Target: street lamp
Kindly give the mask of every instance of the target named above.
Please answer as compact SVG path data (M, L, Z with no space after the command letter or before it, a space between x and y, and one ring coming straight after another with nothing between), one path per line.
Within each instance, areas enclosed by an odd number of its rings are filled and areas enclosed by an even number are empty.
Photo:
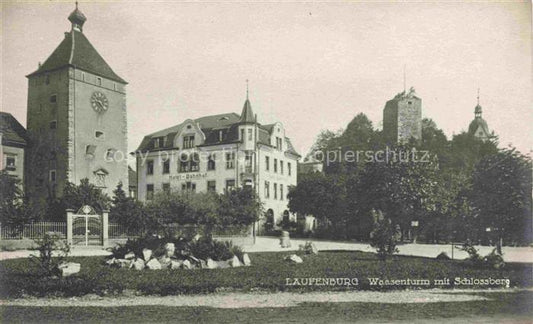
M416 231L416 229L419 225L419 221L417 220L413 220L415 221L411 221L411 227L415 228L415 233ZM416 240L417 234L416 232L413 239L413 243L416 243Z

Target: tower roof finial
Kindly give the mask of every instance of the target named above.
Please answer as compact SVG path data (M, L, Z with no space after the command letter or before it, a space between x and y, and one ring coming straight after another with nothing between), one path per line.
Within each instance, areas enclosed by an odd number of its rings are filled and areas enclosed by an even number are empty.
M249 97L249 81L250 80L246 79L246 98L248 101Z
M477 93L477 105L479 105L480 93L480 89L478 86Z
M72 24L72 28L81 32L82 30L83 25L87 19L83 13L78 9L78 1L76 1L75 4L75 10L69 15L68 19Z

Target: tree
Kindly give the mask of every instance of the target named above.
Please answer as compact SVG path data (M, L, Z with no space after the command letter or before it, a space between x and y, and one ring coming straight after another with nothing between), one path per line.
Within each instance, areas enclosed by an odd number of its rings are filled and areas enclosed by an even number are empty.
M340 225L345 214L344 207L344 198L343 187L340 183L339 179L332 176L328 176L321 173L315 173L302 176L297 185L289 190L288 197L289 201L288 205L290 212L297 213L304 215L312 215L318 219L322 224L327 224L332 223Z
M234 225L239 226L245 226L250 225L258 220L260 215L263 213L263 206L253 189L249 187L244 187L224 192L220 197L220 205L218 210L219 218L219 224L222 226Z
M473 175L471 198L473 204L478 214L478 226L483 229L490 228L497 233L499 239L503 239L511 243L528 243L532 241L531 225L532 187L532 159L520 153L514 148L500 150L497 154L482 158L475 167Z
M17 178L8 174L4 169L0 173L0 223L4 225L8 225L16 230L21 230L23 225L32 221L37 220L42 216L38 208L31 204L21 189L21 181Z
M145 230L147 223L147 216L144 210L144 207L141 202L137 201L131 197L127 196L125 191L123 189L123 184L120 182L117 187L113 192L114 196L112 202L112 206L109 214L110 222L113 222L124 225L129 230Z
M66 217L66 209L72 209L77 210L83 206L88 205L94 208L97 213L101 213L110 208L111 199L97 187L93 184L91 184L87 178L81 180L79 186L69 182L65 186L61 197L56 199L50 198L48 204L48 208L46 218L53 221L64 221Z

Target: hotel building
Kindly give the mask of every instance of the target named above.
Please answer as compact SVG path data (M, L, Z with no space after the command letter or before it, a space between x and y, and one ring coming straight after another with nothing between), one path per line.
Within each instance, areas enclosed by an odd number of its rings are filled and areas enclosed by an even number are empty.
M145 136L136 152L136 157L138 180L138 199L142 201L150 200L157 191L165 190L174 191L194 191L198 192L213 191L219 193L238 187L247 186L254 188L263 203L265 214L259 223L258 232L263 231L265 222L277 225L283 219L295 220L295 216L289 213L287 195L290 187L297 184L297 164L300 156L295 150L286 134L286 130L280 122L263 126L258 123L247 97L240 116L234 112L186 120L180 124Z

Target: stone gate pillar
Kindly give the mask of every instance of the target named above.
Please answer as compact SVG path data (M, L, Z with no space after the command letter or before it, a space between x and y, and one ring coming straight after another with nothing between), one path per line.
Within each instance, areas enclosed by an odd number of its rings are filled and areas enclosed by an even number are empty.
M73 220L74 210L72 209L68 209L66 210L67 214L67 234L66 232L67 239L67 243L68 245L72 245L73 241Z
M104 210L102 214L102 244L103 246L107 246L108 244L108 227L109 229L108 222L108 215L109 211L105 210Z

